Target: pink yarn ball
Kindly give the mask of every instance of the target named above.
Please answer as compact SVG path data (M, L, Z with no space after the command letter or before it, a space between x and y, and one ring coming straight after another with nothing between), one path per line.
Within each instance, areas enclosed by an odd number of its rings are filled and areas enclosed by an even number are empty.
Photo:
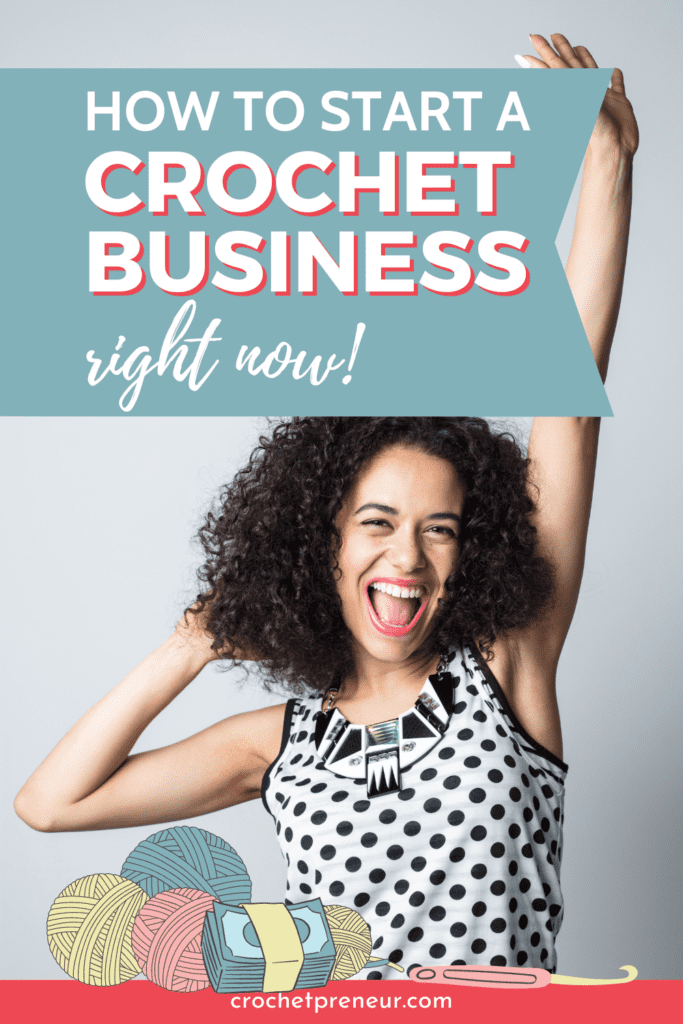
M181 888L162 892L148 900L135 919L132 934L132 948L143 972L150 981L165 989L178 992L199 991L209 986L209 979L204 964L201 948L201 939L205 916L216 898L194 889Z

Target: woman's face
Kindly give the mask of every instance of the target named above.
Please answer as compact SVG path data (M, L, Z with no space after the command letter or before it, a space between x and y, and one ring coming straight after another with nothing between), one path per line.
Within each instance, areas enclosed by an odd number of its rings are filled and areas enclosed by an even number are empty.
M362 652L381 662L401 663L417 653L431 632L439 609L439 600L445 596L445 584L456 565L464 490L451 463L412 447L391 446L369 461L358 475L338 517L337 526L342 541L336 556L341 575L336 585L342 602L343 618L354 638L357 658Z

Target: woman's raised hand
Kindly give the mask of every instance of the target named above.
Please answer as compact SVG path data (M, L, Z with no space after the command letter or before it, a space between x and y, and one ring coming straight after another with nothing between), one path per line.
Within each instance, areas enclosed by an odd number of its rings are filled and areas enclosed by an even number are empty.
M615 67L612 75L611 86L607 91L588 148L596 151L613 146L633 156L638 148L639 136L638 128L631 104L625 94L623 73ZM552 45L541 35L533 34L529 37L539 56L525 54L523 58L530 67L546 69L597 68L596 62L586 47L582 46L573 47L563 34L556 33L551 35Z

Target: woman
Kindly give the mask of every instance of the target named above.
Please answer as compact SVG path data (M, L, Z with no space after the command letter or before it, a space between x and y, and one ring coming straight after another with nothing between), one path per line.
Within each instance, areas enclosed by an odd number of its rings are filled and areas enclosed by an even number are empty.
M29 780L17 798L17 811L32 827L48 831L123 827L182 819L263 796L287 858L289 902L315 897L358 908L372 927L375 949L406 966L432 962L519 964L555 968L554 940L563 914L559 884L564 766L554 684L556 667L578 595L589 514L599 423L589 419L536 419L531 434L527 466L510 439L493 437L482 420L327 420L311 419L279 425L237 476L200 532L206 552L203 592L170 637L72 729ZM567 275L603 380L618 313L628 234L632 158L637 147L637 128L617 70L589 144ZM169 748L128 756L143 729L210 661L220 658L260 661L265 673L308 694L282 705L232 717ZM589 52L554 35L553 46L534 35L535 68L595 67Z

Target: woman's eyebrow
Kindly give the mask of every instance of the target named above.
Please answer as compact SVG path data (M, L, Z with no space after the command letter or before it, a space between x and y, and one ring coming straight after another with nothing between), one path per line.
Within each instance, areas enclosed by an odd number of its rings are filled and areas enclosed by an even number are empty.
M457 514L450 512L440 512L436 513L430 514L427 518L431 520L453 520L459 523L461 522L461 516Z
M398 515L398 510L395 509L389 506L378 503L367 503L360 507L355 514L358 514L369 509L375 509L386 514L394 515Z
M399 515L398 510L392 507L378 503L367 503L358 508L355 515L370 509L374 509L390 515ZM435 512L426 517L431 520L452 520L461 523L461 517L453 512Z

